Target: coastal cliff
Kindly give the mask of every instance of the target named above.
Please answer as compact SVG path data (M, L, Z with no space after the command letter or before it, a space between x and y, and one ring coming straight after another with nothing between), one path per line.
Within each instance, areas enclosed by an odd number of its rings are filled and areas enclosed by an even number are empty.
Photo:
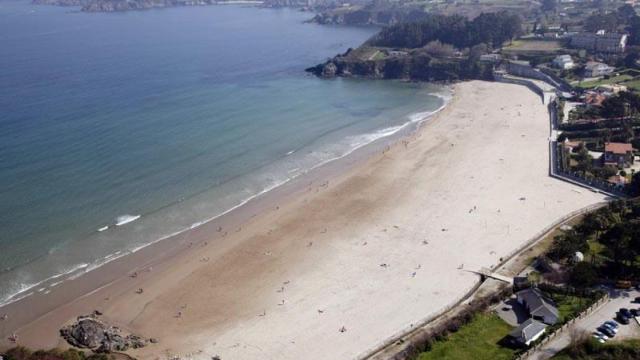
M492 67L488 64L479 62L466 56L455 56L438 58L424 51L418 50L397 50L365 46L357 49L349 49L346 53L337 56L323 63L307 69L307 71L323 78L344 77L360 77L374 79L395 79L429 81L451 81L469 79L490 79Z
M417 8L413 9L405 7L382 7L370 5L368 6L350 6L334 8L320 13L311 19L310 22L321 24L352 25L375 25L382 26L391 25L404 22L420 21L428 15L423 11Z
M442 16L430 14L420 21L401 23L386 27L357 49L351 49L323 63L305 70L320 77L329 78L338 76L345 77L360 77L380 79L399 79L429 81L449 81L469 79L490 79L492 76L493 62L481 61L481 56L511 40L521 32L521 19L517 15L505 12L480 15L472 20L459 16Z

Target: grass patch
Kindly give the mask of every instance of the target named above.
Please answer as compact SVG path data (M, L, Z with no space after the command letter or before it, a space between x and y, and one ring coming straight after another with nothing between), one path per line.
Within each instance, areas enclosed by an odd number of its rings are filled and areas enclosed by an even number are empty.
M418 360L433 360L442 359L461 360L465 359L486 360L512 359L515 353L515 350L500 346L498 342L506 336L513 328L502 320L496 315L492 313L481 313L474 316L473 320L469 323L460 328L458 332L449 335L446 340L435 342L430 351L420 354Z
M563 323L567 319L573 317L583 310L585 306L588 302L587 298L580 297L573 295L567 295L556 293L551 293L550 296L556 304L559 312L559 323Z
M552 52L557 51L563 48L562 43L558 41L550 40L535 40L515 40L510 44L502 50L508 52L512 51L535 52Z
M621 84L628 87L627 88L631 89L640 90L640 80L631 80L633 81L628 81Z
M624 74L622 75L614 76L607 79L596 80L592 81L580 82L575 86L582 88L591 88L596 87L602 85L607 85L621 83L627 81L635 79L632 75ZM626 82L624 85L629 86Z

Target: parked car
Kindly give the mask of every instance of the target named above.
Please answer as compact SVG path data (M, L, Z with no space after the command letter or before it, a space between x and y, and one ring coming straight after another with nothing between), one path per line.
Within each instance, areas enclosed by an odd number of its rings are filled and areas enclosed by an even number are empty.
M602 344L603 344L607 341L605 339L600 336L596 334L594 334L592 335L595 340Z
M601 326L596 329L610 338L613 338L615 335L615 333L608 328L603 326Z
M635 297L634 302L636 303L640 303L640 295L639 297Z
M619 312L617 315L616 320L622 324L626 325L630 323L630 322L629 318L625 316L621 313Z
M615 321L609 320L604 323L606 324L617 329L619 328L618 322L617 324Z
M597 336L603 339L604 340L608 340L609 338L608 336L597 330L595 331L594 331L593 335L596 336Z
M620 308L619 312L623 315L628 318L631 318L632 316L631 312L626 308Z
M617 334L618 330L619 329L615 328L612 326L605 323L601 325L604 327L605 327L611 331L615 334Z
M631 281L627 280L618 280L616 283L616 288L621 289L627 290L628 289L632 289L632 285Z

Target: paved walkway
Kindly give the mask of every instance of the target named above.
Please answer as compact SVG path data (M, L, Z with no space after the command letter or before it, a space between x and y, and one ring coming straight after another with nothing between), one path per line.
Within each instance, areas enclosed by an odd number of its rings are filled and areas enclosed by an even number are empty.
M577 321L573 325L558 335L534 353L527 358L530 360L541 360L548 359L566 347L571 343L572 337L586 333L590 335L598 327L605 321L614 319L618 310L623 307L630 308L638 308L640 305L632 302L635 297L640 296L640 292L636 290L628 291L610 290L610 300L595 311L584 318ZM617 340L640 337L640 326L636 321L632 321L627 325L620 325L618 333L613 341Z

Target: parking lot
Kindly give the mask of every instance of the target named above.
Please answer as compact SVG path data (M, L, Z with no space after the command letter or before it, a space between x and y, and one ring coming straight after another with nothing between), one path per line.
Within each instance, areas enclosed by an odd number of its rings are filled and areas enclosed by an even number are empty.
M640 303L632 302L636 297L640 296L640 291L634 290L621 290L609 289L610 300L595 311L584 318L577 321L573 327L557 335L556 337L533 354L528 358L535 360L548 359L568 345L571 341L572 337L587 334L590 336L600 325L606 321L611 320L615 321L616 314L620 308L640 308ZM640 326L636 320L631 319L630 323L626 325L619 324L619 330L615 337L609 341L617 341L632 338L640 338Z

